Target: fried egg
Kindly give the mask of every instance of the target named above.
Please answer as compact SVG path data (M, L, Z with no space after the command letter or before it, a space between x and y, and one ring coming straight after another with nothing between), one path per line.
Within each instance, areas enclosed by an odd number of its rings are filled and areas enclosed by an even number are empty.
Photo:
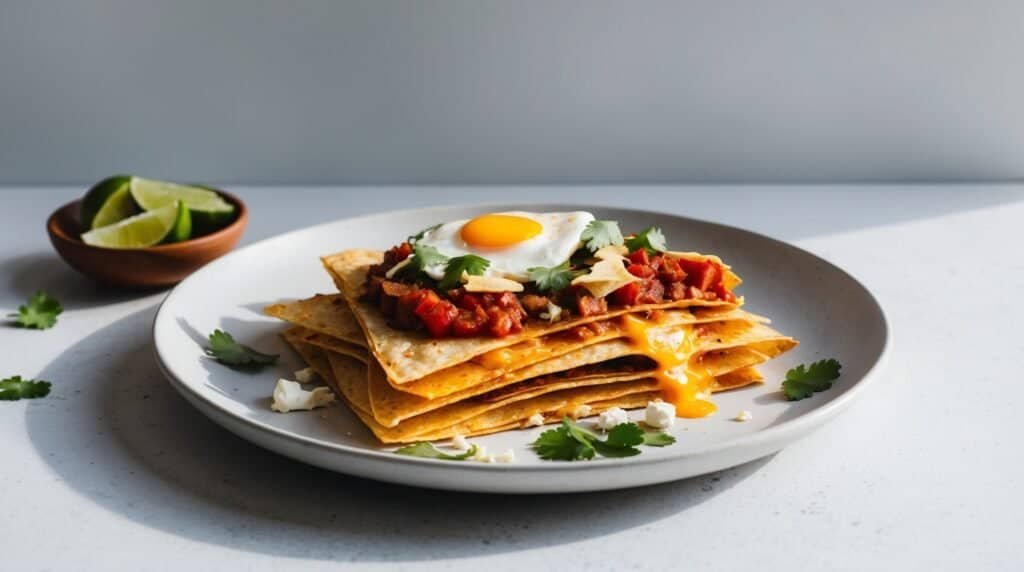
M549 213L507 212L486 214L474 218L446 223L428 232L417 243L433 247L448 258L474 254L490 261L490 265L484 274L524 282L529 281L528 268L557 266L567 261L580 245L580 237L584 229L595 218L590 212L579 211L575 212ZM446 265L440 264L424 269L432 278L440 280L444 275Z

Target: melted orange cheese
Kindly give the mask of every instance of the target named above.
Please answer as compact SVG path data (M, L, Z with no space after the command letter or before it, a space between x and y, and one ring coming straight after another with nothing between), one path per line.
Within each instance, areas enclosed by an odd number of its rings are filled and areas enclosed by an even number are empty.
M473 359L473 361L490 370L507 370L511 367L513 359L512 351L508 348L501 348L480 355Z
M681 336L677 333L661 335L652 335L659 322L625 314L621 319L627 336L637 349L657 363L657 369L653 376L658 381L664 400L675 404L677 417L700 418L713 413L717 408L714 404L706 399L710 394L714 379L699 363L695 355L695 333L692 326L683 326Z

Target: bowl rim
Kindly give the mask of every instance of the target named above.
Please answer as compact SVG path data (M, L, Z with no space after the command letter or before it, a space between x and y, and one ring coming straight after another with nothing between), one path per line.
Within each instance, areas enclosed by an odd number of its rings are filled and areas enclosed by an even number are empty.
M244 227L248 221L248 209L245 203L238 197L226 191L208 186L235 206L238 211L236 217L230 224L207 235L179 242L155 245L150 247L126 249L106 248L88 244L81 240L78 230L71 232L60 222L62 212L81 204L81 198L70 201L56 208L47 219L46 227L49 235L65 242L72 243L84 249L107 253L123 251L128 252L158 252L163 253L186 249L192 247L215 243L223 239L228 232L237 227Z

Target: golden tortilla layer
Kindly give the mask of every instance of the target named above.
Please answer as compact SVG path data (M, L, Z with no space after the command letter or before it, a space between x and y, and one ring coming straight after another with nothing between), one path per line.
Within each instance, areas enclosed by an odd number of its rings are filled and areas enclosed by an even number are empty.
M684 308L702 306L734 308L735 304L717 301L687 300L651 305L641 305L613 310L597 316L582 317L551 323L529 322L522 332L501 338L479 337L475 338L435 339L424 333L398 330L387 325L386 319L375 306L359 301L368 268L382 260L383 252L367 250L348 250L321 258L323 263L347 301L366 334L370 349L391 381L397 384L404 384L424 377L429 374L465 362L471 358L530 339L595 321L607 320L616 316L631 313L644 313L655 309Z

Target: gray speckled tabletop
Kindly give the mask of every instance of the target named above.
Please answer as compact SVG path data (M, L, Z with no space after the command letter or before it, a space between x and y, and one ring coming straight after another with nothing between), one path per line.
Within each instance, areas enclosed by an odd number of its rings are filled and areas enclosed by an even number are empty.
M253 209L245 243L307 225L358 214L413 206L496 201L568 201L656 208L749 228L791 241L848 269L877 295L891 319L896 343L886 374L836 421L776 455L726 471L670 484L606 493L537 497L508 497L446 493L380 484L329 473L268 453L220 429L186 404L162 378L151 355L150 324L164 292L143 294L104 290L63 265L50 248L42 226L48 211L82 192L74 188L1 188L0 310L11 311L36 289L45 288L63 301L66 309L57 328L41 332L0 327L1 376L21 374L54 381L53 394L42 400L0 404L4 484L0 489L0 567L12 570L315 570L347 566L371 569L606 570L975 569L1015 569L1023 557L1018 534L1024 524L1024 453L1019 440L1024 348L1019 333L1024 311L1016 301L1024 290L1024 186L959 185L926 187L859 186L815 187L233 188Z

